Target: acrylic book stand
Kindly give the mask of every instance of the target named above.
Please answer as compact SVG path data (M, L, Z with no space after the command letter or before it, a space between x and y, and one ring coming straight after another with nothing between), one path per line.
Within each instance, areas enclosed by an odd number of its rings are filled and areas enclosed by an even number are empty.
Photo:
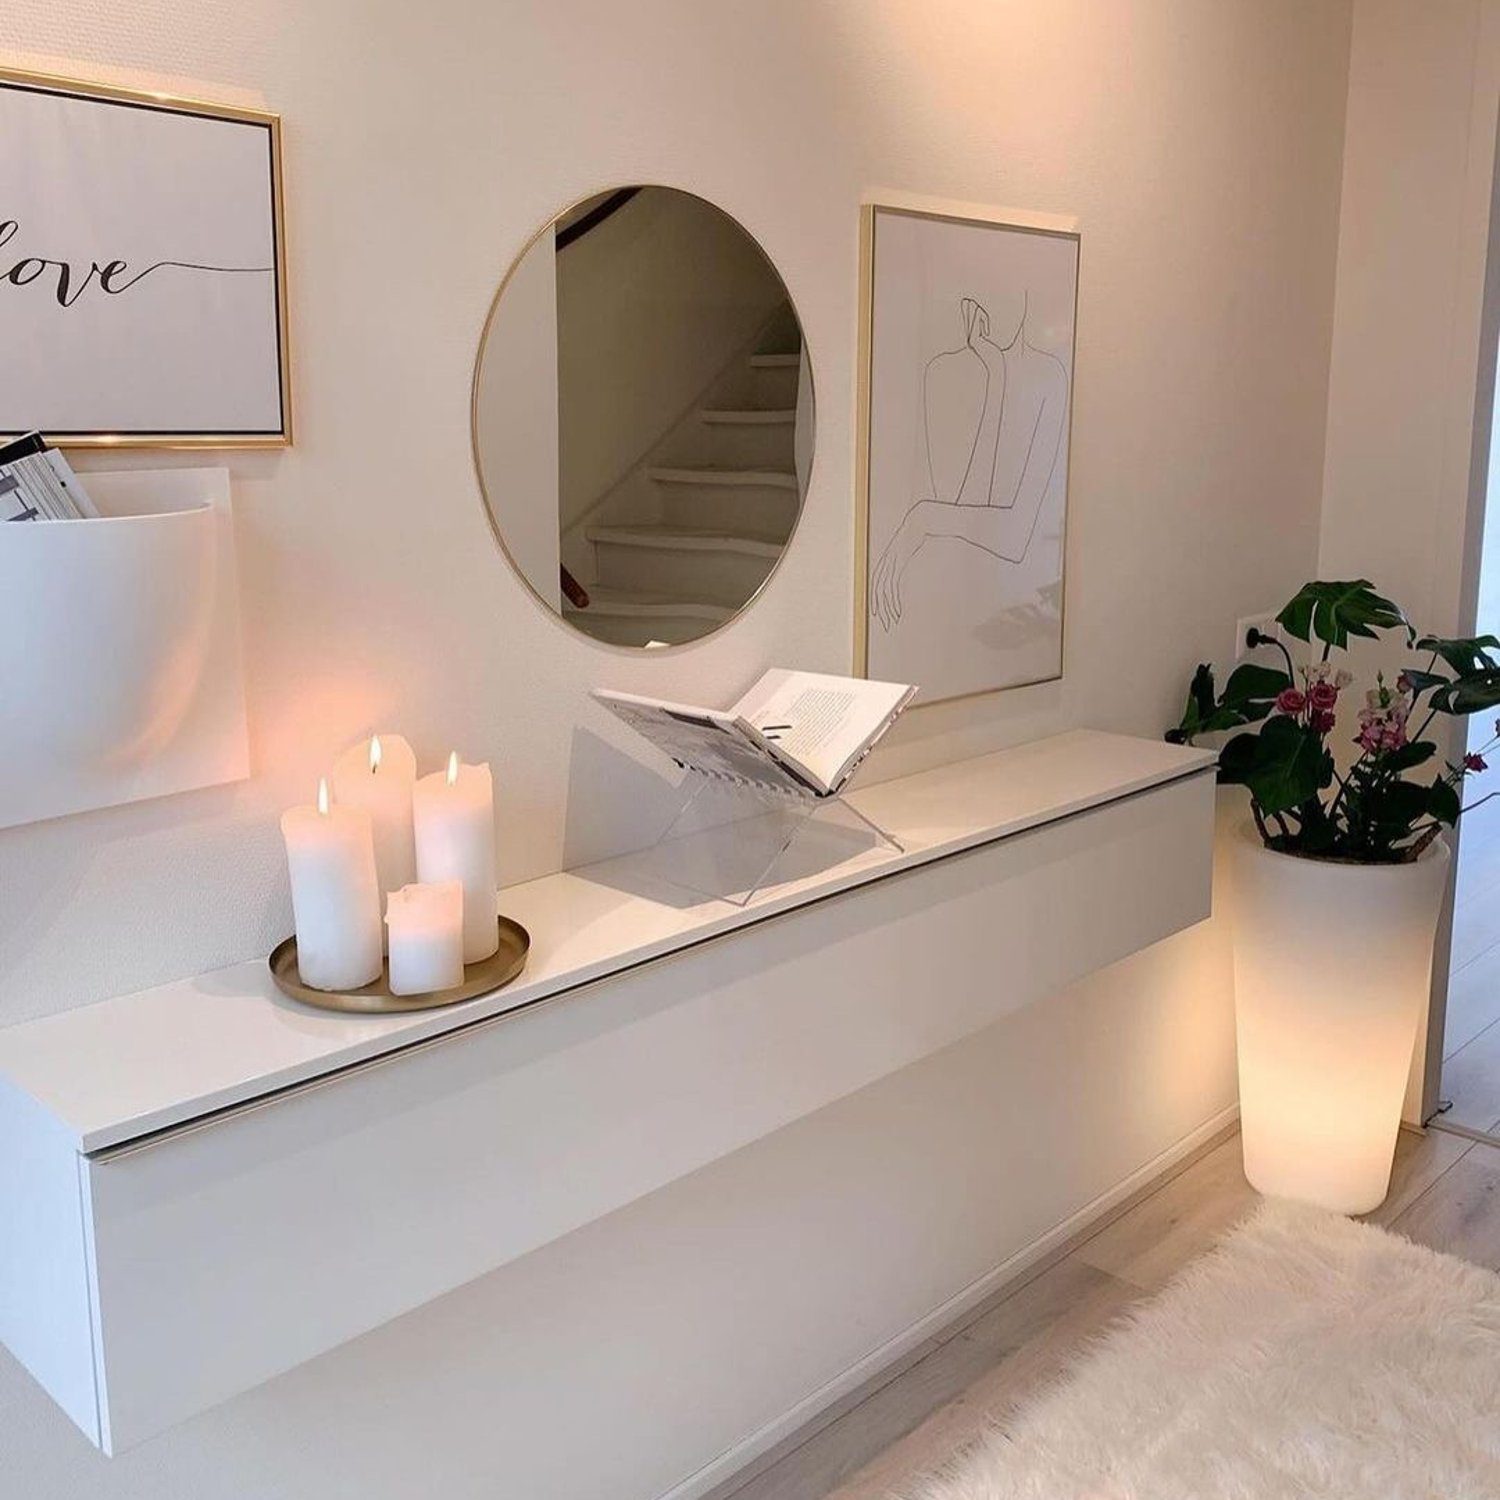
M688 891L745 907L765 887L807 877L881 847L901 854L904 846L839 794L818 795L686 767L680 806L647 855L659 877Z

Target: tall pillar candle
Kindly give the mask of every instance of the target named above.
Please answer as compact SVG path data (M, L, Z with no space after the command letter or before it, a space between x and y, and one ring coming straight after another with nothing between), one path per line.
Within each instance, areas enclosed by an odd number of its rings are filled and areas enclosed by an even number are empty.
M335 762L332 787L337 805L363 809L371 816L378 884L382 897L415 881L416 873L412 802L417 760L408 742L398 734L380 734L358 743Z
M379 978L382 972L381 912L370 815L361 809L331 805L326 781L320 781L317 806L292 808L281 819L290 875L297 942L298 969L303 982L313 988L332 991L354 990Z
M418 880L424 884L457 879L463 886L464 963L472 963L491 956L498 947L496 843L491 769L488 764L462 765L454 751L446 770L420 778L414 790L414 818Z

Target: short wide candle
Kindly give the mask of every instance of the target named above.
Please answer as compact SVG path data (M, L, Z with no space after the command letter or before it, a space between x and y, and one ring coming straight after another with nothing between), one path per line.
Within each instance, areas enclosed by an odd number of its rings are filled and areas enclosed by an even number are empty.
M418 779L414 793L415 838L418 878L423 884L457 879L463 886L464 963L473 963L489 957L498 949L497 876L492 776L488 764L460 765L455 751L447 769Z
M355 990L380 978L382 971L382 939L379 898L370 816L362 810L329 805L327 782L320 782L318 805L293 808L282 815L281 824L289 867L297 942L297 965L302 982L313 988L331 991Z
M457 987L464 979L463 936L463 887L458 880L424 884L411 884L390 893L386 918L389 931L389 985L394 996L431 993Z

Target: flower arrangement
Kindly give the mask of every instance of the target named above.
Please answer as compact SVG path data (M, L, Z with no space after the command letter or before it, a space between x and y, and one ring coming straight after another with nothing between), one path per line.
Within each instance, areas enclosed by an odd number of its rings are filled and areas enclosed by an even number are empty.
M1418 635L1398 606L1376 593L1368 580L1307 583L1275 618L1287 636L1312 646L1318 658L1298 665L1281 639L1253 630L1246 644L1279 650L1285 669L1245 662L1234 670L1218 694L1210 665L1197 666L1181 723L1166 736L1175 743L1191 743L1197 735L1260 723L1259 731L1236 734L1221 749L1218 780L1248 788L1256 828L1267 848L1294 855L1362 863L1401 863L1417 859L1443 828L1458 824L1465 780L1487 768L1484 756L1500 744L1500 729L1481 749L1430 773L1439 746L1426 736L1437 715L1466 716L1500 706L1500 639L1490 635L1460 640ZM1343 694L1353 686L1353 674L1330 660L1334 651L1347 651L1351 637L1378 639L1387 632L1401 632L1407 651L1426 654L1388 683L1382 672L1366 695L1347 743L1337 736Z

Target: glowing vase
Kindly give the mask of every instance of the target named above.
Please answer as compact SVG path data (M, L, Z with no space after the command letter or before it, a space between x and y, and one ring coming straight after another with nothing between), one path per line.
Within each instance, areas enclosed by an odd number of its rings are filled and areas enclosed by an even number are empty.
M1451 856L1440 838L1411 864L1362 865L1305 859L1268 851L1249 827L1234 841L1236 1011L1243 1153L1246 1177L1263 1194L1312 1203L1347 1215L1368 1212L1381 1204L1387 1192L1406 1086L1430 982L1434 937Z

